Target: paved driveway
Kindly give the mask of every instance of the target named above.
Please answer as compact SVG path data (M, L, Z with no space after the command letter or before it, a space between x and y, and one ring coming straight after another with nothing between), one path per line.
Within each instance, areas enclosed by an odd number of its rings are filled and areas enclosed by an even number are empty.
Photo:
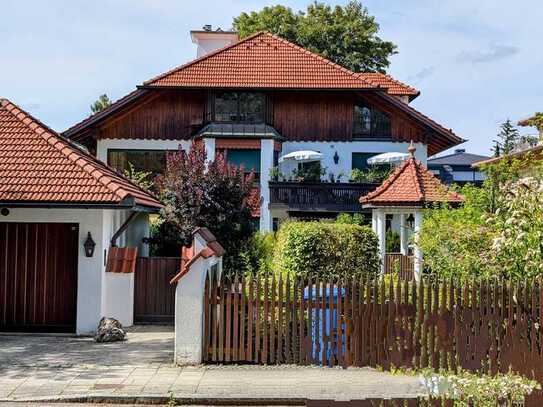
M91 337L41 336L30 336L26 335L8 336L0 335L0 371L6 367L35 367L46 366L50 367L91 366L109 366L169 364L173 361L174 339L173 326L136 326L128 329L128 338L126 342L103 343L96 343Z
M174 343L172 329L167 327L140 327L129 331L128 340L122 343L98 344L90 338L77 338L45 336L0 336L0 401L38 401L51 400L104 401L119 398L124 402L144 401L146 396L156 401L167 401L170 393L185 400L247 399L268 400L338 399L345 400L372 397L413 397L424 393L417 377L387 374L370 369L351 369L286 366L213 366L179 367L172 364Z

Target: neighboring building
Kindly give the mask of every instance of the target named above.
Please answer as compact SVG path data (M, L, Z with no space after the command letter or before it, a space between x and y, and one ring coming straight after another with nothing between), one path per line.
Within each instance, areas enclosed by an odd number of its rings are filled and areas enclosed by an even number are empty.
M147 81L103 111L86 119L64 132L66 136L87 146L100 159L120 168L128 161L137 163L140 169L160 170L167 150L188 149L194 140L204 143L209 160L218 152L224 153L231 163L241 164L257 173L261 198L260 229L267 232L282 219L335 217L340 211L360 211L359 197L374 189L377 185L348 183L352 168L365 167L367 158L383 152L406 152L411 140L415 142L417 159L426 164L427 155L436 154L463 142L461 138L411 107L408 103L420 94L417 90L386 75L377 73L354 73L270 33L260 33L233 43L234 32L213 32L209 28L203 31L192 31L192 39L198 46L199 58ZM309 163L279 163L279 157L301 150L310 150L322 154L321 164L327 172L322 178L324 182L308 183L292 182L292 171ZM283 175L275 181L270 176L270 171L276 166ZM211 50L220 45L226 46L217 50Z
M148 213L158 211L162 206L156 199L59 135L7 100L0 98L0 282L0 331L25 331L87 333L94 331L103 316L114 317L127 326L132 325L134 298L134 275L130 267L115 269L116 263L109 256L113 245L132 247L124 252L135 256L137 246L143 256L147 248L141 244L143 237L148 236Z
M526 175L530 175L533 169L532 164L537 163L539 164L543 158L543 127L537 127L539 134L535 136L528 136L529 139L539 140L535 146L525 148L521 147L518 149L507 155L487 159L473 164L473 168L477 169L486 164L493 164L505 159L524 160L523 166L524 165L523 171L525 171ZM533 120L541 114L537 112L535 116L527 119L520 120L518 123L519 126L530 127L534 126Z
M429 157L427 164L427 169L431 172L443 182L448 185L455 183L461 185L469 183L480 186L486 177L484 173L472 166L478 162L487 160L491 157L468 153L463 149L456 149L453 154L437 157Z

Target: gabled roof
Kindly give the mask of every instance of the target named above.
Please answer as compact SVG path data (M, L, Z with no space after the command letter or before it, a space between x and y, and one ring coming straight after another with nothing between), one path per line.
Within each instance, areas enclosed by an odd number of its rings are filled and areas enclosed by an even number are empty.
M442 203L446 202L457 204L463 202L463 197L455 192L451 191L436 178L431 172L426 169L422 163L414 158L414 153L415 149L412 145L409 150L412 156L399 167L375 190L360 198L360 202L366 207L377 206L423 206L433 203Z
M336 64L320 56L279 37L266 32L261 32L211 53L144 82L144 87L185 87L234 88L279 88L302 89L374 89L380 86L366 80L362 76Z
M90 155L68 141L8 100L0 98L0 205L50 206L63 205L118 207L138 207L156 210L162 207L158 200Z
M454 153L440 157L433 158L429 158L427 162L429 166L430 165L440 165L463 166L470 166L475 163L489 159L490 157L470 153L466 153L464 149L461 151L455 151Z
M388 94L396 96L409 96L409 100L413 100L420 95L420 91L391 77L391 76L382 73L374 72L369 72L365 73L360 73L359 76L363 79L371 83L375 86L385 88Z

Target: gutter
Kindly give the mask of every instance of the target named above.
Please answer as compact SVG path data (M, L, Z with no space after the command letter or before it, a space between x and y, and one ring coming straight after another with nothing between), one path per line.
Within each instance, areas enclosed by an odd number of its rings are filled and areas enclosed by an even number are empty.
M117 247L116 243L118 238L123 234L132 222L136 219L140 212L136 211L132 211L129 216L125 221L113 235L110 242L110 247Z

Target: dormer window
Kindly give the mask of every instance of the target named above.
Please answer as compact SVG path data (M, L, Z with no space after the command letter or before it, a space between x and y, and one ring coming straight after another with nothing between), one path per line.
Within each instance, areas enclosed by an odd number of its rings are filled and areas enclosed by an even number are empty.
M391 137L391 121L388 115L378 110L363 103L359 103L354 106L354 111L353 134L355 138L364 138L368 137L377 138L387 138Z
M265 109L265 96L263 93L249 92L232 92L222 92L215 94L214 101L214 117L213 121L218 122L264 123Z

